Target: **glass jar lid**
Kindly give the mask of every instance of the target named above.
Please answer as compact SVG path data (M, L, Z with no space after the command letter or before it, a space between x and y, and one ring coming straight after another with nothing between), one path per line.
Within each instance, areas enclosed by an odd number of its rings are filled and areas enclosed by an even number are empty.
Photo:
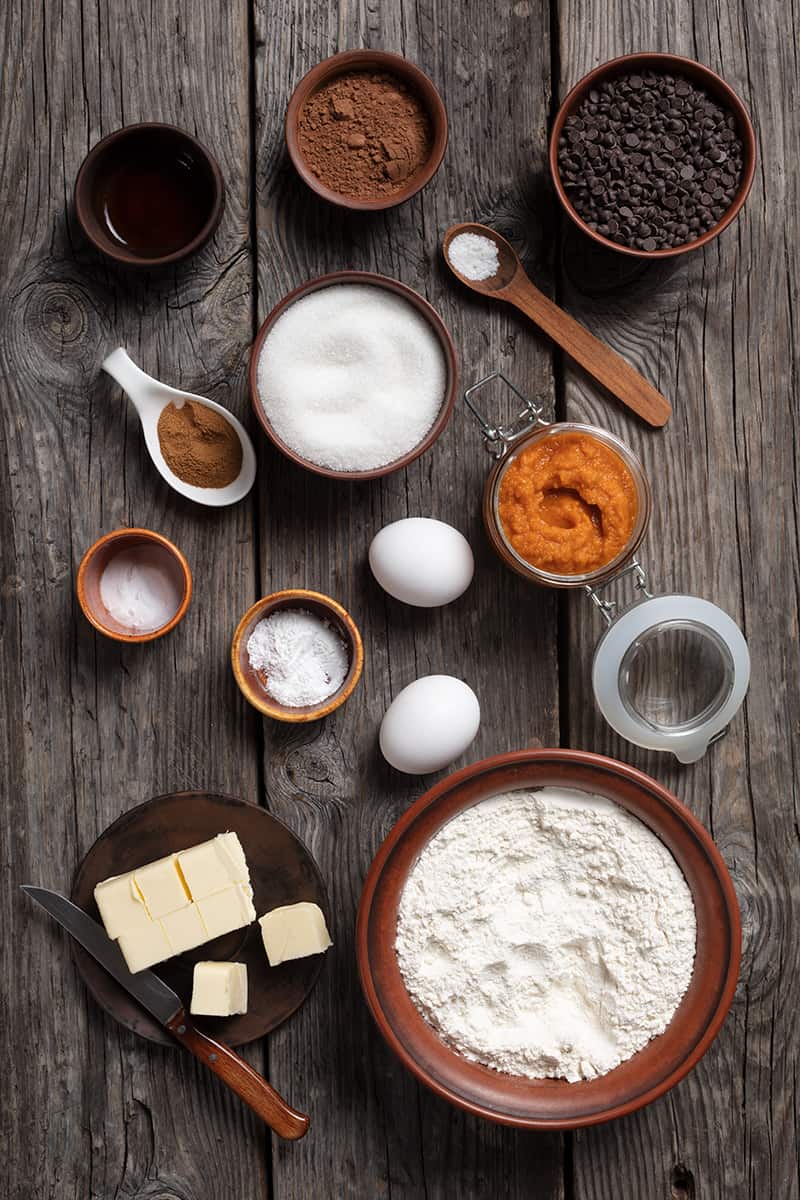
M744 636L732 618L717 606L701 598L681 595L651 596L631 606L611 623L595 649L592 678L596 701L607 722L624 738L644 748L672 752L681 763L693 763L703 756L711 742L722 735L744 699L750 676L750 657Z

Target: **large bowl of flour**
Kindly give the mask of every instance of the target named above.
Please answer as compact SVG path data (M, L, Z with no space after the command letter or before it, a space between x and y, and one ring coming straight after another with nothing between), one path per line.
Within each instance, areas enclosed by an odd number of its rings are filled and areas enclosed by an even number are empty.
M568 1129L602 1122L634 1111L666 1092L698 1062L717 1034L732 1001L739 970L741 931L739 911L729 873L710 835L682 803L653 779L622 763L593 754L560 749L515 752L479 762L447 778L419 799L397 823L376 855L365 884L358 916L357 949L363 992L381 1032L400 1059L432 1090L464 1109L497 1122L525 1128Z
M430 448L442 432L451 416L458 384L457 360L452 338L435 310L423 297L399 281L370 272L342 271L311 280L284 297L264 321L253 345L250 362L250 390L254 411L268 437L286 457L308 470L334 479L363 480L381 477L405 467Z

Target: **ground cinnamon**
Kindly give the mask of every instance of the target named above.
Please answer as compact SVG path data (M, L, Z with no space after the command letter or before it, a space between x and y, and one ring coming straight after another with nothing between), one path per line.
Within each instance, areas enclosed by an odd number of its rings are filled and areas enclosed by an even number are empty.
M239 475L242 463L242 446L237 432L226 418L216 411L196 402L186 401L180 408L171 402L161 411L157 427L160 448L167 465L183 481L194 486L221 488L233 482Z
M430 117L420 99L397 77L387 72L358 71L338 75L311 95L301 111L298 123L298 137L300 150L310 169L323 185L342 195L366 201L389 196L403 189L429 158L433 141Z

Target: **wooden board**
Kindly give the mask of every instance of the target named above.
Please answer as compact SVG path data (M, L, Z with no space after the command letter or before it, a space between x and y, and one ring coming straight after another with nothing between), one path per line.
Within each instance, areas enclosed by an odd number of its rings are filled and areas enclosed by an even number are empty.
M3 954L0 1045L5 1066L0 1185L13 1200L132 1197L238 1200L615 1198L798 1200L794 1014L797 1007L797 638L797 209L797 69L790 18L780 5L576 1L464 5L446 0L334 6L279 0L211 4L46 0L41 7L6 5L3 144L2 387L0 734ZM678 793L711 828L734 875L746 926L740 993L721 1037L698 1069L665 1099L632 1119L567 1138L523 1136L462 1116L416 1086L375 1034L359 994L353 959L354 910L369 860L394 819L431 781L401 778L379 759L374 736L388 701L412 678L438 670L465 677L482 699L483 728L465 759L530 744L560 743L609 752L646 768ZM658 500L643 554L656 586L706 595L742 622L755 660L750 697L727 737L695 768L636 751L611 735L593 710L588 672L599 620L581 597L558 598L525 585L493 559L480 529L479 496L489 461L461 405L438 445L407 471L380 483L345 488L297 471L264 443L248 414L246 355L259 319L297 282L342 266L384 271L426 294L456 337L465 385L496 366L570 416L599 422L630 439L644 457ZM159 792L195 787L259 798L307 841L331 890L335 944L313 997L292 1022L248 1055L314 1122L303 1143L272 1145L248 1113L185 1055L149 1046L111 1024L82 991L60 935L18 893L23 881L68 890L75 866L99 832L122 811ZM658 47L691 54L721 71L752 108L761 150L755 187L741 218L717 243L677 265L638 272L592 257L558 217L545 174L546 134L554 103L588 67L627 50ZM450 114L450 148L433 184L390 214L344 214L318 201L297 182L283 148L282 119L292 87L324 55L361 45L397 50L418 62L440 88ZM139 119L174 120L206 141L219 158L228 189L225 217L216 238L194 261L161 274L124 272L102 261L83 243L70 210L70 191L82 156L105 132ZM236 620L257 595L294 583L326 590L349 608L365 636L365 678L350 702L326 723L291 729L264 722L241 701L226 656ZM597 393L514 314L460 291L441 268L439 237L455 219L493 223L521 249L534 279L638 366L673 400L676 415L665 433L648 432ZM134 415L98 363L120 343L152 374L225 403L250 422L260 451L258 494L232 511L208 514L173 495L150 467ZM73 577L83 551L99 534L124 523L162 530L188 553L196 590L187 621L164 642L128 649L95 636L76 606ZM368 540L388 520L425 513L453 522L475 545L478 568L473 588L445 611L410 611L383 596L365 565Z

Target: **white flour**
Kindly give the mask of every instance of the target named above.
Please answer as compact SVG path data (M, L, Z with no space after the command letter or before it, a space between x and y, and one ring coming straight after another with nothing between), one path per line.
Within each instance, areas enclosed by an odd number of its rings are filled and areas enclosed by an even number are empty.
M665 846L643 823L606 799L567 789L546 788L535 792L519 791L489 799L453 819L428 844L411 872L401 898L395 947L406 986L417 1007L444 1039L468 1058L513 1075L589 1079L610 1071L666 1028L690 982L695 952L696 922L692 898L683 874Z
M277 610L257 623L247 642L247 653L251 666L264 677L266 690L280 704L290 707L312 706L321 703L340 688L347 674L349 661L344 641L336 630L326 621L306 610L300 609Z

